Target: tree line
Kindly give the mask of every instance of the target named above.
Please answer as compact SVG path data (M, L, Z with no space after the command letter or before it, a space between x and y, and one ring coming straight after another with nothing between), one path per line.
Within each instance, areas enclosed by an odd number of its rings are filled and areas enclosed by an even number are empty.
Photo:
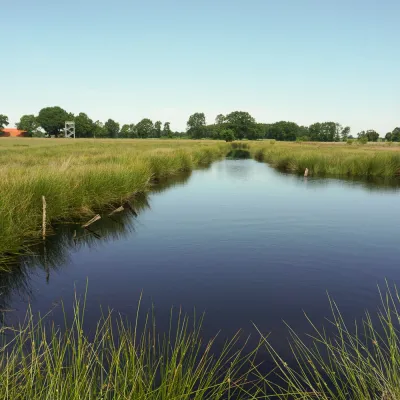
M249 140L266 139L274 139L280 141L309 141L332 142L344 141L355 138L350 134L350 127L344 126L337 122L317 122L307 126L302 126L290 121L281 121L269 124L257 122L248 112L240 111L235 111L225 115L219 114L213 123L208 124L204 113L195 113L190 116L187 122L187 128L185 132L172 132L170 122L153 121L147 117L136 123L121 125L112 119L108 119L106 122L94 121L85 113L81 112L77 115L68 112L59 106L42 108L37 115L23 115L16 125L18 129L26 131L28 136L37 137L56 137L63 136L66 121L75 121L76 137L87 138L179 138L186 137L196 139L206 138L230 141L245 139ZM370 141L375 142L380 140L380 135L374 130L368 130L357 133L357 139L364 141ZM396 127L384 137L386 141L400 142L400 127ZM0 130L9 124L7 116L0 114Z

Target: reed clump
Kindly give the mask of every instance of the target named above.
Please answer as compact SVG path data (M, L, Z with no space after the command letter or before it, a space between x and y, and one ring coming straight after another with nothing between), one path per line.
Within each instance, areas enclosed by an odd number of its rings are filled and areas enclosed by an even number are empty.
M47 221L52 222L62 219L82 216L87 217L95 214L95 210L110 203L117 204L137 194L149 191L154 181L167 178L206 165L225 155L229 146L223 143L214 141L162 140L101 140L31 139L11 139L7 138L0 141L0 228L0 252L1 260L5 260L4 254L22 251L25 243L39 238L41 234L42 204L42 195L47 201Z
M134 325L130 326L125 320L110 313L103 316L89 336L84 327L85 300L76 299L72 321L60 329L45 318L38 319L29 310L24 323L17 328L2 328L0 332L5 340L0 353L0 398L6 400L40 400L47 399L62 400L117 399L158 400L189 399L196 400L241 399L245 398L252 358L255 351L245 352L243 344L239 345L239 333L226 342L224 347L217 352L214 348L215 338L203 342L201 335L201 319L190 319L179 312L175 315L171 313L170 329L163 334L157 331L154 317L150 314L139 324L139 311Z
M399 335L400 321L399 307L400 301L398 290L388 288L387 293L381 293L381 306L378 315L371 315L367 311L364 318L360 323L354 322L347 324L334 301L330 300L332 318L328 321L333 331L329 335L324 328L318 328L309 320L313 332L305 343L304 336L289 328L290 338L290 347L293 353L293 358L288 362L280 356L265 337L264 341L267 349L274 359L279 377L279 385L261 376L265 385L263 391L270 394L274 393L282 399L305 400L317 399L326 400L400 400L400 339Z
M309 168L309 175L318 176L353 177L395 177L400 175L400 152L395 148L390 149L386 146L369 145L358 145L348 146L344 143L334 144L302 143L298 144L278 142L273 146L265 142L258 142L252 146L251 150L253 156L256 160L268 163L272 166L282 171L304 175L305 168Z

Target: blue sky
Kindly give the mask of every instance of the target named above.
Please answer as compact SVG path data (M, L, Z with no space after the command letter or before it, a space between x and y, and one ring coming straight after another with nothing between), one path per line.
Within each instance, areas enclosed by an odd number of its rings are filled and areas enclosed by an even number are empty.
M335 121L351 126L353 135L364 129L375 129L382 135L400 124L400 33L399 29L400 1L392 0L132 0L73 0L65 1L43 0L0 0L2 27L0 77L1 88L0 113L8 115L12 124L23 114L36 113L44 106L58 105L74 113L85 112L93 119L106 120L111 117L121 123L135 123L145 117L171 122L173 130L184 130L189 114L203 111L211 123L217 114L238 110L248 111L260 122L288 120L307 125L317 121Z

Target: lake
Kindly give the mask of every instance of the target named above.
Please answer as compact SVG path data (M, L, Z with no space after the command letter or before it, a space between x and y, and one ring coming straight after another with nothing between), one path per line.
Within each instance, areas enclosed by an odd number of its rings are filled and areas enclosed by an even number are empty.
M158 327L162 330L167 327L171 307L181 308L188 313L206 314L203 329L204 336L210 336L221 330L221 339L241 329L258 341L254 324L264 333L271 332L271 337L280 351L287 352L287 331L284 320L300 333L309 330L303 309L319 326L330 316L327 292L335 299L345 318L352 319L361 317L366 309L375 310L379 304L378 284L383 287L387 278L390 283L400 283L399 219L400 215L398 185L385 182L363 182L329 179L305 178L281 173L262 163L245 159L216 161L209 169L199 170L157 186L147 198L139 198L135 204L137 216L128 210L102 219L91 226L92 233L72 224L57 226L55 235L47 239L46 246L36 247L36 255L22 258L14 273L0 276L2 307L7 309L4 323L9 323L23 316L29 302L35 311L45 312L53 308L52 318L60 324L63 318L59 301L64 300L67 313L71 312L74 290L83 295L88 280L86 322L89 329L94 326L101 312L100 306L111 308L134 321L139 297L143 292L142 309L147 310L154 302Z

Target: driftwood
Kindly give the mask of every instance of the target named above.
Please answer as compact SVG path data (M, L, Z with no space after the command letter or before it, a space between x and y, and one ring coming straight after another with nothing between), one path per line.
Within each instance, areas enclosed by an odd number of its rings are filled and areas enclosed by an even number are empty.
M97 215L93 217L93 218L83 225L81 226L84 228L86 228L92 224L102 218L101 217L98 213Z
M119 207L115 209L110 213L109 212L108 216L111 216L115 214L116 213L124 211L124 207L122 206Z
M43 207L42 214L42 234L43 240L45 240L46 234L46 214L47 206L45 196L42 196L42 209Z

